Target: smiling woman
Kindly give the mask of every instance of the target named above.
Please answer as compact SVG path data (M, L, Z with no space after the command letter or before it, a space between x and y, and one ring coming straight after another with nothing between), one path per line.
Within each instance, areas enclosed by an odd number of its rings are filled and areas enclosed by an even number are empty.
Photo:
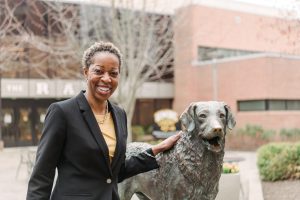
M125 160L125 156L127 137L127 120L125 111L121 108L109 101L109 97L113 94L118 85L120 76L120 69L122 62L121 55L118 49L111 43L99 42L94 44L84 52L82 61L84 74L86 81L87 87L86 91L81 91L77 96L67 100L51 104L48 110L45 118L43 132L39 143L35 165L28 186L27 200L40 199L49 199L53 200L66 199L115 200L119 200L117 183L131 176L157 168L158 164L156 160L155 155L172 147L179 138L179 135L175 135L135 156L129 160ZM55 173L56 168L58 172L56 183L52 193L52 186Z

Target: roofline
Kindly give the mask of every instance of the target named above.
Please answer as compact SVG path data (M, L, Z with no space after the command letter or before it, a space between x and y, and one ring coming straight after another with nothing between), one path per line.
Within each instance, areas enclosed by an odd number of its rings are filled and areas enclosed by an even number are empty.
M205 6L227 10L240 11L238 12L250 13L258 15L269 16L281 18L297 18L296 14L295 16L296 11L289 8L281 8L271 7L260 5L256 5L252 3L241 0L152 0L148 0L149 6L149 12L172 15L180 7L191 5ZM89 4L103 6L111 6L111 0L41 0L44 1L51 1L68 3L79 4ZM132 0L138 2L141 0Z
M277 53L265 52L267 53L257 53L248 55L238 56L230 58L215 59L206 61L202 61L194 60L191 62L192 66L200 66L216 64L229 62L246 60L260 58L282 58L287 59L300 60L300 56Z

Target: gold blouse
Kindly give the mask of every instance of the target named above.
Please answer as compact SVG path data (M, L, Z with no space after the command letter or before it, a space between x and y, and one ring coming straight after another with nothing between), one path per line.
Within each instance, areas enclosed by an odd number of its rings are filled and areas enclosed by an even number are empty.
M116 146L116 137L113 120L111 114L112 113L108 113L105 119L105 121L104 119L104 115L100 115L96 114L95 116L97 121L100 128L105 141L108 147L109 153L110 162L112 162ZM104 122L103 123L99 123L102 122Z

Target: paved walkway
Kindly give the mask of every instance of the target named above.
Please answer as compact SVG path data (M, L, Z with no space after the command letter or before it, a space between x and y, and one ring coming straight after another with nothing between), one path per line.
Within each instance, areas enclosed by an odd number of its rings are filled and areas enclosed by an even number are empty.
M22 148L4 148L4 150L0 152L0 199L7 200L25 200L28 178L27 164L26 163L28 150L33 148L24 147ZM228 151L225 155L225 159L243 159L239 163L240 170L241 190L240 200L263 200L262 189L256 165L256 156L255 152L236 152ZM136 197L131 200L137 200Z
M25 197L28 178L27 172L27 168L24 164L20 165L20 169L17 177L17 170L19 165L18 165L20 160L21 154L24 149L22 148L4 148L4 150L0 152L0 199L7 200L25 200Z

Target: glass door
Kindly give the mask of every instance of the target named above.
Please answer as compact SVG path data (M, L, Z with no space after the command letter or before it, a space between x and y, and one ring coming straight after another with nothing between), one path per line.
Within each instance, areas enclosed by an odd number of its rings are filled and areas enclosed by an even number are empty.
M44 122L47 110L47 108L46 108L41 107L37 108L37 118L35 128L36 126L35 131L35 132L38 142L41 136Z
M11 108L3 108L2 111L2 118L3 122L2 131L3 140L5 141L5 144L11 144L15 143L16 139L14 129L15 118L13 109Z
M32 119L32 113L30 108L20 108L19 112L18 127L19 130L18 135L18 143L21 145L29 145L33 144L33 134L31 129Z

